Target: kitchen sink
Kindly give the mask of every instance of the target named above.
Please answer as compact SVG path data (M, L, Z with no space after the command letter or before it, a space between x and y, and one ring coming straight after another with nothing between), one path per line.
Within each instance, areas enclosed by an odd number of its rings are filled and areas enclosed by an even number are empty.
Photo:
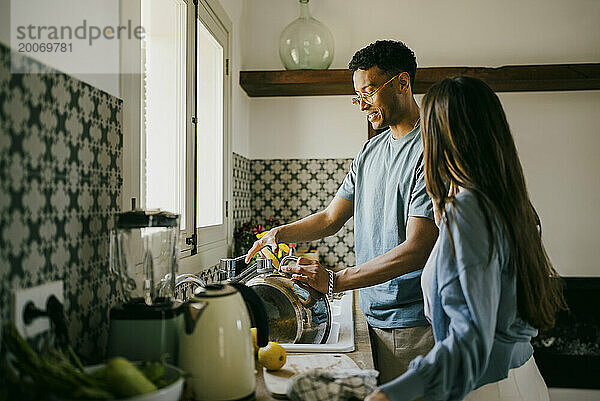
M332 315L332 325L330 334L326 343L322 344L296 344L286 343L280 344L289 352L351 352L355 350L354 341L354 328L353 305L353 291L346 291L346 292L335 294L330 303Z

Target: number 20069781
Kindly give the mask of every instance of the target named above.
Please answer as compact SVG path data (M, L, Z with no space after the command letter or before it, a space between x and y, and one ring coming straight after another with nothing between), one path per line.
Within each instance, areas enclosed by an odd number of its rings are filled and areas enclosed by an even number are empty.
M40 43L34 42L35 43L25 42L19 42L18 45L18 52L34 53L41 52L60 52L64 53L68 52L72 52L72 43L50 42L44 42Z

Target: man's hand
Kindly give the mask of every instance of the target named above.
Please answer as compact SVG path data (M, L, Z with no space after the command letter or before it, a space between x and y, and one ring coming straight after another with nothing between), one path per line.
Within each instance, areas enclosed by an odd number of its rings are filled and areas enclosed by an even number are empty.
M321 293L326 294L328 293L328 285L329 275L326 269L318 263L320 262L300 257L296 264L281 267L284 272L292 274L291 278L308 285Z
M270 246L272 251L276 254L278 242L306 242L327 237L338 232L344 224L353 214L353 203L336 195L332 201L326 209L322 211L308 216L296 222L273 228L263 237L255 242L245 258L245 264L250 261L254 254L266 246Z
M270 246L271 249L274 254L277 255L278 244L277 239L277 232L280 227L275 227L266 234L261 238L254 242L253 246L251 248L248 252L245 259L246 265L251 260L255 253L256 253L262 249L266 246Z
M382 391L378 389L372 393L367 396L364 401L390 401L383 391Z

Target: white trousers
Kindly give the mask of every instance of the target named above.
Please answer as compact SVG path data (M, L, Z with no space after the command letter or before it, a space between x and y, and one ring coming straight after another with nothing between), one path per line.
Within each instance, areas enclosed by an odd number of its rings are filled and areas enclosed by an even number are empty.
M525 364L517 368L509 370L507 378L497 382L487 384L475 390L467 395L464 401L549 401L549 396L547 387L538 369L533 356Z

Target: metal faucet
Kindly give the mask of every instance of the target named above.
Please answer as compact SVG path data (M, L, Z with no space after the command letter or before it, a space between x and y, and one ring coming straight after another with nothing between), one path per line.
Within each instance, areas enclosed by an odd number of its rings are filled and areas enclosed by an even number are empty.
M184 284L189 283L193 283L199 286L205 287L207 284L205 281L194 274L190 273L183 273L185 274L180 274L176 276L176 282L175 286L177 287Z
M190 273L185 273L176 276L175 285L175 298L176 298L182 301L186 301L189 298L194 295L194 290L199 287L206 287L207 283L202 279L195 275Z
M240 262L244 260L247 255L246 254L235 258L226 258L220 259L220 281L232 280L237 276L236 272L236 268Z
M261 274L271 273L274 269L271 260L264 258L258 258L255 263L249 266L239 274L236 274L236 267L238 263L244 259L247 256L245 255L239 257L222 259L220 261L220 272L222 281L237 282L244 283Z

